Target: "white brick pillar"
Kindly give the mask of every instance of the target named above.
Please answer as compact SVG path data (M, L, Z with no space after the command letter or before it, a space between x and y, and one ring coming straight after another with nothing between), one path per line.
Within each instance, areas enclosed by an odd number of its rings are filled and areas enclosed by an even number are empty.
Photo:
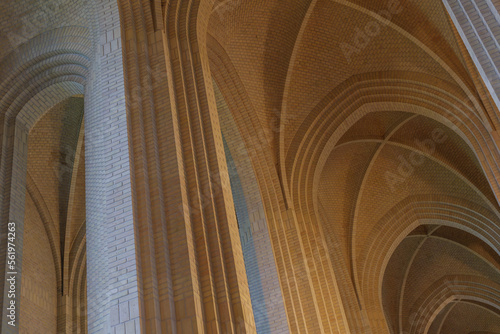
M119 12L117 0L95 0L94 5L96 16L96 26L94 27L95 57L85 96L85 147L86 193L87 269L88 333L140 333L138 279L137 268L130 167L129 143L125 95Z

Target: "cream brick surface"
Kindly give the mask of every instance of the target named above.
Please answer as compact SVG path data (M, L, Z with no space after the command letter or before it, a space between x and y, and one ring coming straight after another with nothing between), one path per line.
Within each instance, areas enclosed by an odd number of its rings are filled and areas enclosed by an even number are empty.
M500 15L498 0L403 1L399 0L314 0L310 1L246 0L138 1L108 0L1 1L0 7L0 296L2 333L356 333L464 333L500 331L498 287L500 266L500 150L498 100ZM16 221L18 328L7 325L6 242L8 221Z

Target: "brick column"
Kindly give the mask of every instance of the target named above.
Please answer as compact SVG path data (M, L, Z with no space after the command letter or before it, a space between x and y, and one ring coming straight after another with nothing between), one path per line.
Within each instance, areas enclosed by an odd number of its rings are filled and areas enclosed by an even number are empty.
M204 1L170 1L165 9L129 1L120 1L121 20L126 28L123 41L126 69L127 100L130 112L129 130L132 140L133 182L140 260L140 276L141 311L145 320L143 329L144 333L255 333L255 327L229 179L206 51L206 27L213 3ZM166 16L167 27L162 20Z
M94 4L97 22L94 28L95 56L90 79L85 91L85 141L86 197L87 269L88 333L140 333L140 323L136 237L133 215L133 206L127 113L124 84L124 72L121 42L120 18L117 0L96 0Z
M252 311L249 291L225 156L206 47L206 28L214 1L195 1L192 7L182 1L172 1L167 13L166 32L163 36L171 100L177 151L181 168L179 173L180 189L179 193L184 215L184 223L194 235L184 234L187 238L185 243L198 265L199 283L192 269L186 303L192 298L196 306L200 302L204 312L197 310L186 316L195 328L202 318L209 333L255 333L254 317ZM193 246L188 240L193 237Z

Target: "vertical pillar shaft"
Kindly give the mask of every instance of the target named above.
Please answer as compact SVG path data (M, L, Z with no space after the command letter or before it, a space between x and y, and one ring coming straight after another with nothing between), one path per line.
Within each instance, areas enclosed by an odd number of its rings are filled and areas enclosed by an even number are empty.
M161 6L155 7L131 1L120 1L122 18L127 28L124 38L128 105L130 112L130 135L132 139L133 183L140 258L140 290L142 294L140 309L144 317L144 332L187 333L255 333L255 327L233 201L205 45L206 27L213 3L205 1L170 1L163 14ZM154 22L160 17L166 17L167 26L160 30L162 25Z
M133 202L127 113L125 97L123 63L121 40L120 18L117 1L108 1L100 0L95 2L98 26L95 32L94 40L98 41L91 78L87 86L85 105L85 137L86 199L87 267L88 333L140 333L140 327L138 270L135 224L133 216Z

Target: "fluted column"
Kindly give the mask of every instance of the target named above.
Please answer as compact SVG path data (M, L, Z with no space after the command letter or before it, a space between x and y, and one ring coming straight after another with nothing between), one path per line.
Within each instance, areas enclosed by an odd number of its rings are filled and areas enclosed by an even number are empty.
M120 1L121 24L126 28L123 38L130 137L133 160L134 218L138 232L140 263L140 283L142 331L148 333L252 333L256 331L234 207L206 49L206 27L214 1L169 1L164 8L159 3L152 7L149 1Z

